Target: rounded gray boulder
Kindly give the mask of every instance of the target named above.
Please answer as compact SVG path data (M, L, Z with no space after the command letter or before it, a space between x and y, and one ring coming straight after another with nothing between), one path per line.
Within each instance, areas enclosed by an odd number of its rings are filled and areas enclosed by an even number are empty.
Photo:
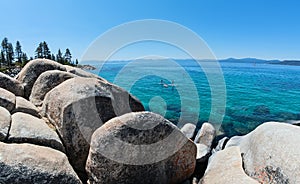
M300 183L300 173L298 172L300 169L300 151L299 147L300 133L300 127L294 126L289 124L274 122L268 122L259 126L254 130L245 136L235 137L231 138L226 145L225 150L231 147L235 146L239 147L243 156L244 165L243 165L247 174L261 183Z
M12 115L12 119L8 140L8 142L15 143L30 143L38 145L50 147L57 150L64 152L65 152L65 150L59 137L55 131L49 127L43 119L40 119L28 114L18 112Z
M28 99L31 93L32 88L36 80L39 76L41 74L46 71L51 70L57 70L66 71L66 69L63 65L51 60L45 59L35 59L26 64L25 66L17 76L16 79L23 84L24 88L24 96L27 100Z
M7 75L0 72L0 88L3 88L13 93L17 96L23 96L24 94L24 89L21 83L15 79Z
M86 169L88 173L90 184L123 183L142 183L147 184L158 183L162 184L177 183L181 183L190 177L194 171L196 163L196 145L189 139L173 124L159 115L148 112L139 112L137 113L130 113L112 119L95 131L92 137L91 146L87 162Z
M46 147L29 144L6 144L0 142L0 183L29 184L36 184L40 183L55 184L59 183L64 184L70 183L75 184L80 184L82 183L78 177L69 163L67 158L62 152L51 149Z
M16 99L16 106L12 113L12 114L18 112L22 112L28 114L29 114L36 117L41 118L40 114L39 113L39 109L37 107L27 100L21 97L17 96Z
M0 88L0 106L4 107L5 108L10 112L11 112L15 109L16 103L16 96L12 93L11 92L6 90L7 89Z
M42 108L43 113L56 128L65 145L68 158L75 169L79 173L83 176L85 175L85 165L90 145L90 139L93 132L107 121L114 117L133 111L143 111L144 109L143 105L136 98L132 96L126 91L119 87L104 81L94 78L89 78L77 77L68 80L57 86L47 93L44 100Z
M76 77L76 75L67 72L56 70L50 70L52 71L47 71L43 73L38 77L33 86L29 99L33 104L37 106L41 106L43 102L45 95L52 89L63 82L69 79Z
M7 138L9 129L10 129L11 120L11 116L8 110L0 106L0 141L4 141Z

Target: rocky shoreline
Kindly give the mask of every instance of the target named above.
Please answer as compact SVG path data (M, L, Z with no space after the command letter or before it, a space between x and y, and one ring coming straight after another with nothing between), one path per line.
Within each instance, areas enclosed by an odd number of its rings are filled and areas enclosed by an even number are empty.
M264 123L247 135L221 139L217 145L213 144L216 138L216 129L209 123L204 123L198 132L194 124L186 124L180 129L161 116L144 110L142 103L128 92L98 76L77 68L63 65L47 59L37 59L29 62L14 78L0 72L0 183L84 183L95 184L124 183L197 184L232 183L300 183L300 175L298 171L300 167L299 152L300 127L286 123L272 122Z

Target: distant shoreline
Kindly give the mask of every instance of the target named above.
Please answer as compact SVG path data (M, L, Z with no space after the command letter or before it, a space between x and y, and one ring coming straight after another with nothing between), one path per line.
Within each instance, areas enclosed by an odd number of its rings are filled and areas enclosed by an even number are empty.
M276 62L272 63L272 62L268 64L284 65L296 66L300 66L300 61L292 60L287 60L285 61Z

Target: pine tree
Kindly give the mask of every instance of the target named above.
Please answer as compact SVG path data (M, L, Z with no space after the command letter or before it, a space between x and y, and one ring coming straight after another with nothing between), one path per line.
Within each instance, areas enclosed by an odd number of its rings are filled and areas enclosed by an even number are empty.
M10 67L14 59L14 54L13 47L11 43L8 43L7 56L7 60L9 68Z
M47 43L45 41L42 43L43 47L42 45L43 51L43 58L51 59L51 53Z
M21 59L22 57L22 52L23 54L21 47L21 45L19 41L17 41L16 44L15 52L17 61L18 63L22 63Z
M76 66L79 64L78 59L76 59L76 63L75 61Z
M35 58L43 58L43 53L42 44L41 42L35 51Z
M23 66L25 66L28 62L29 61L27 56L26 53L22 53L21 59L22 65Z
M67 48L64 56L65 64L71 64L71 60L72 56L70 50Z
M56 61L55 55L53 53L51 56L51 60Z
M5 58L4 51L1 50L0 57L0 68L2 68L2 67L5 63Z
M44 41L45 42L40 42L38 47L37 48L35 52L35 58L42 58L51 59L52 55L47 43Z
M59 49L57 54L56 57L56 61L62 64L63 64L63 55L60 49Z
M8 65L7 58L8 44L8 40L6 37L2 40L1 45L2 49L3 59L2 61L4 65Z

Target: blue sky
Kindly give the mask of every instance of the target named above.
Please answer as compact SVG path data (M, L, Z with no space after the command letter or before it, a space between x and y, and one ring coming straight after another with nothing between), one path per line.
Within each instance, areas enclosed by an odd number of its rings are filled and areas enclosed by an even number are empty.
M192 30L205 40L218 59L219 58L237 57L235 58L253 57L265 59L300 59L300 1L294 0L193 0L186 1L172 0L154 0L148 1L144 0L97 0L93 1L69 0L53 0L49 1L35 0L1 0L1 5L0 14L1 18L0 31L0 38L8 37L9 40L15 44L16 39L20 41L24 49L29 55L33 55L38 43L45 40L49 44L51 51L56 53L59 47L60 49L70 48L74 58L80 58L89 45L100 35L109 29L120 24L130 21L145 19L160 19L172 21L180 24ZM173 50L169 48L169 53Z

